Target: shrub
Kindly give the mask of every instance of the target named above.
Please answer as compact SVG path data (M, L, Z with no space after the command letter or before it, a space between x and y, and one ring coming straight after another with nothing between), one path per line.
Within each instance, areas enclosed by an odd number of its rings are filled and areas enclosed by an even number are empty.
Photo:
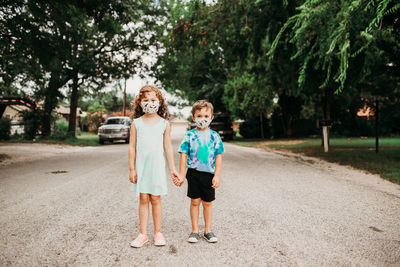
M84 119L83 124L86 125L86 126L90 132L97 132L97 131L100 126L104 121L105 110L100 110L102 111L97 111L93 113L88 113L88 114Z
M57 121L56 121L54 129L52 136L55 139L59 140L63 140L67 138L68 136L68 123L66 120L62 119Z
M11 120L7 118L1 118L0 121L0 140L8 140L10 138L11 130Z
M36 111L29 110L25 110L21 112L21 113L24 123L24 138L28 140L31 140L35 138L41 126L41 112L42 114L44 113L38 110Z
M260 121L259 117L253 117L246 119L240 126L239 131L241 135L245 138L261 138L261 134ZM263 118L263 127L264 137L266 138L270 136L270 131L269 120L265 118Z

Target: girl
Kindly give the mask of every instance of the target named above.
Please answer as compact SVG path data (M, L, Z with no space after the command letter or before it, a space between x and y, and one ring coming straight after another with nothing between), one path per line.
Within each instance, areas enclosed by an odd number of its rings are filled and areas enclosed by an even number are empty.
M132 190L136 192L140 197L139 209L140 229L140 233L136 239L131 242L131 247L141 247L149 240L147 236L147 229L149 214L149 203L151 201L154 226L154 242L156 246L162 246L166 244L166 240L161 232L162 213L161 208L160 196L167 194L167 186L165 166L164 150L168 161L168 166L175 184L177 184L178 179L178 175L175 168L170 135L170 125L167 120L169 116L166 104L161 92L156 86L146 85L141 88L139 93L133 102L133 120L130 131L129 154L129 165L130 171L129 178L132 185Z

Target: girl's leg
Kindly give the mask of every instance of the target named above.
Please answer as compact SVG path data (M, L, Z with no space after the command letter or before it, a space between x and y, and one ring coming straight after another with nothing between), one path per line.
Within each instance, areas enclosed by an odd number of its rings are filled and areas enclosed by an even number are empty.
M140 225L140 233L144 235L147 235L147 230L149 214L149 194L144 194L140 193L139 213Z
M190 212L191 219L192 225L192 232L195 233L199 233L199 227L198 223L199 219L199 208L201 199L199 198L195 199L191 199Z
M211 232L212 218L212 202L210 202L202 201L203 207L203 213L205 224L205 229L204 233L206 233L206 234Z
M150 199L152 207L152 212L154 227L154 235L159 232L161 232L162 216L162 212L161 201L160 196L150 195Z

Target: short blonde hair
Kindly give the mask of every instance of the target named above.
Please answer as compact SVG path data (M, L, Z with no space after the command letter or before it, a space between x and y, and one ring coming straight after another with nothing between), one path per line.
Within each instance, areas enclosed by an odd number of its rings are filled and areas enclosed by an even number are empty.
M211 110L211 114L213 114L213 106L209 101L205 100L197 100L192 106L192 115L194 116L196 111L200 110L204 108L210 109Z

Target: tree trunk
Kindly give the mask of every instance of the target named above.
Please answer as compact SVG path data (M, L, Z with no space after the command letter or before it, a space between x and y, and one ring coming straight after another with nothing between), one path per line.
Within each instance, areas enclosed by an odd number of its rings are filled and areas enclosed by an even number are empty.
M126 116L126 78L125 80L124 88L123 99L123 116Z
M78 76L76 73L73 78L72 91L70 101L70 111L68 129L69 136L76 137L76 113L78 101Z
M41 95L45 97L44 105L43 110L43 115L41 112L42 120L42 136L48 136L51 134L52 112L56 107L58 103L58 97L62 96L58 90L67 83L70 79L70 77L56 71L51 73L50 80L48 86Z
M288 138L292 137L295 133L295 126L300 113L300 108L302 104L298 97L289 96L285 94L281 94L280 96L279 94L279 104L281 108L281 115L283 132L284 136Z
M55 83L51 77L48 87L45 90L45 98L43 110L44 110L43 114L41 114L42 118L42 135L46 137L51 135L51 131L52 113L56 106L57 106L58 100L57 98L59 93L57 85Z
M263 115L261 111L260 114L260 128L261 138L263 139L265 138L264 134L263 119Z

